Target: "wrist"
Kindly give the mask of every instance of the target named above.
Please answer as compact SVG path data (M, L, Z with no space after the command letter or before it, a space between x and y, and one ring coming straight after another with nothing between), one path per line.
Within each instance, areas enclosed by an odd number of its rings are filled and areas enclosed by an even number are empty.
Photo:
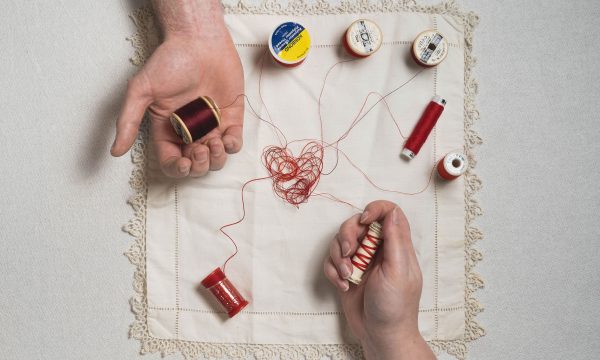
M378 335L372 334L367 335L361 342L366 360L404 360L427 359L430 358L421 356L432 353L427 344L419 332L416 330L414 331L406 331L389 334Z
M166 40L173 37L194 40L213 39L222 37L227 31L224 22L224 18L223 9L220 0L153 0L153 5L163 33Z

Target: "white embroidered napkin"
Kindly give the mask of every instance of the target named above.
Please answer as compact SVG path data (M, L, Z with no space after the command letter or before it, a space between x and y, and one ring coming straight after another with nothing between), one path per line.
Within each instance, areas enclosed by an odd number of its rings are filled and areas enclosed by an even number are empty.
M268 175L261 162L263 148L279 144L272 127L256 118L247 105L244 127L244 146L241 152L230 157L225 168L200 179L172 180L161 175L151 150L148 154L145 238L146 304L137 304L146 310L148 337L189 342L228 344L351 344L356 342L348 331L335 291L322 274L322 263L328 252L328 245L342 221L358 211L348 206L322 197L313 197L297 208L285 202L273 193L271 179L253 182L245 190L246 219L227 230L239 246L239 253L227 266L227 275L251 304L232 319L228 318L199 282L234 251L231 242L218 231L222 225L236 221L242 216L241 187L247 180ZM333 141L347 130L370 92L385 94L410 81L386 99L390 109L381 101L370 111L339 145L351 161L341 156L334 172L321 178L315 192L329 194L362 208L372 200L385 199L398 203L407 215L424 280L419 317L419 327L425 339L434 343L462 340L465 333L465 287L467 283L465 265L465 181L463 177L449 182L430 175L436 162L448 152L465 149L464 26L452 16L417 13L378 13L363 16L377 22L384 34L383 46L371 57L336 65L329 74L321 100L321 114L325 141ZM326 73L339 61L351 59L341 45L342 34L358 15L284 16L256 15L237 15L225 17L244 66L248 99L259 116L273 121L289 140L319 138L320 126L317 102ZM312 48L306 61L297 68L285 68L275 64L266 53L266 40L276 25L289 20L300 21L311 33ZM435 93L448 100L443 115L416 158L409 162L399 159L404 140ZM423 70L410 58L410 46L418 32L434 27L445 34L450 45L448 57L439 67ZM334 150L325 153L325 171L337 162ZM378 187L416 195L407 195L379 190L356 169L361 168ZM369 109L380 97L371 96L365 109ZM305 142L290 146L296 155ZM258 93L259 79L264 103Z

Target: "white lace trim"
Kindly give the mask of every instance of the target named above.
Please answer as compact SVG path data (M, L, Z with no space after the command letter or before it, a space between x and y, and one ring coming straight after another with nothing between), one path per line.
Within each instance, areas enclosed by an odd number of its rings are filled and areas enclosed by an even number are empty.
M231 14L265 14L302 15L387 12L407 11L450 15L464 24L465 38L465 92L464 96L465 126L465 152L469 159L469 168L465 176L465 198L466 212L465 235L465 332L462 339L443 341L437 340L428 342L436 353L443 351L459 359L466 359L468 343L485 335L485 331L474 319L483 310L474 293L483 286L483 280L474 270L475 265L482 260L482 254L475 247L475 243L483 238L482 232L474 226L474 220L483 213L474 195L483 185L473 170L476 164L473 148L483 142L472 126L480 115L474 104L478 86L473 76L475 59L472 53L473 31L479 20L478 16L472 12L462 12L454 0L431 6L417 5L416 0L383 0L375 3L368 0L349 1L343 0L337 5L333 5L324 0L313 2L306 0L292 0L285 6L277 0L265 0L260 6L249 6L242 0L236 3L224 5L225 12ZM251 356L257 359L320 359L325 356L334 359L359 359L363 357L361 348L357 345L334 344L330 345L292 345L204 343L171 339L159 339L152 336L147 325L148 307L146 293L146 239L145 235L147 187L146 176L146 157L148 134L148 128L146 120L138 139L131 152L134 166L130 180L134 195L128 200L134 210L134 217L123 228L134 237L134 241L125 254L135 267L133 286L136 293L130 302L135 319L130 328L130 336L141 341L141 354L160 352L163 356L179 352L187 359L195 359L201 356L208 358L246 358ZM134 11L130 16L139 30L129 39L136 50L131 60L136 66L141 66L159 42L152 10L149 5Z

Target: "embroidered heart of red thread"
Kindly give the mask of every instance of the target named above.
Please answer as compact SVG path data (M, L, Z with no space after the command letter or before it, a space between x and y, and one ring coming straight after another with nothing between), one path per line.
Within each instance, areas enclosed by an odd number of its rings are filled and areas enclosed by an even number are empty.
M273 184L273 189L277 196L289 203L296 206L307 201L317 185L319 181L323 168L323 146L317 142L311 141L306 144L302 149L298 157L294 157L290 149L286 147L271 146L266 148L263 153L263 163L272 178Z

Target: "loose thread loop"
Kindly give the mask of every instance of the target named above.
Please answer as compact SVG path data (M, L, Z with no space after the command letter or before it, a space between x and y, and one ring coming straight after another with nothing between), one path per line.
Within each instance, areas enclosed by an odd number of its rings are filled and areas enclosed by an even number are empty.
M425 70L419 70L401 84L383 95L376 92L370 92L366 97L359 110L346 130L334 141L330 143L324 141L323 118L321 112L321 101L328 77L334 68L341 64L355 60L346 60L335 63L327 72L318 99L318 107L320 127L320 140L314 139L308 139L296 140L289 142L283 132L274 122L262 93L262 81L266 55L266 50L261 60L258 84L258 91L260 100L267 115L267 119L261 117L252 105L246 94L240 94L229 104L218 109L222 110L234 105L240 97L244 98L253 116L271 127L281 146L267 146L262 152L262 162L269 176L249 180L243 184L241 191L242 216L238 221L221 226L220 231L234 244L235 252L223 263L223 272L228 262L237 254L238 250L237 244L225 229L240 223L245 219L246 215L244 192L247 185L258 180L271 179L273 192L279 197L288 203L297 207L301 204L307 202L311 196L320 196L337 203L348 205L356 209L360 209L349 202L338 198L328 193L314 193L322 175L329 175L336 169L339 163L340 154L375 188L381 191L394 193L402 195L415 195L421 193L427 189L431 183L435 164L432 169L427 183L422 189L415 192L404 192L380 187L339 148L340 143L347 138L352 129L366 117L378 104L383 103L387 109L396 128L401 138L405 138L387 102L387 98L408 84ZM323 173L324 163L324 152L327 147L335 151L335 164L327 173ZM362 248L367 254L357 260L358 267L365 268L364 262L371 259L374 253L373 245L365 244ZM291 143L306 142L296 158L289 147ZM367 102L373 94L379 98L367 108ZM370 240L375 241L381 240L371 235Z

